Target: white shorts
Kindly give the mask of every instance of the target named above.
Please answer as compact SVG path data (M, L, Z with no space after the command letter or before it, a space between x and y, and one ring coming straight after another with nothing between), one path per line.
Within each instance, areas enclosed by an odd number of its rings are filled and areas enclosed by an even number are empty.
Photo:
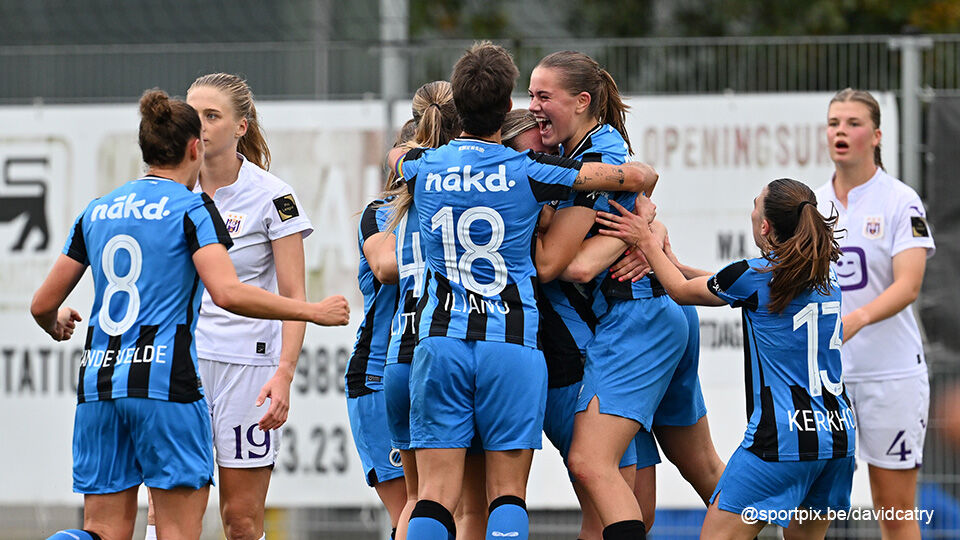
M269 399L260 407L256 407L256 401L263 386L276 372L277 366L236 364L203 359L198 359L200 375L212 419L213 439L217 465L226 468L249 468L273 466L277 458L280 444L280 430L271 430L266 434L256 425L269 408Z
M846 391L852 402L857 422L858 440L857 454L859 458L871 465L886 469L910 469L920 467L922 463L923 451L929 408L929 382L927 372L913 377L882 381L845 382Z

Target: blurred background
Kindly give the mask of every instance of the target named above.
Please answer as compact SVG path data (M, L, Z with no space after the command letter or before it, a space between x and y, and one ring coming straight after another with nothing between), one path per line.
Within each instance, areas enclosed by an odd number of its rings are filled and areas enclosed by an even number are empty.
M949 433L956 428L960 371L960 184L953 179L960 168L960 0L811 0L802 4L745 0L349 0L205 0L0 0L0 300L0 526L0 539L38 538L81 523L82 499L70 490L70 441L79 344L53 344L28 319L29 298L62 246L71 220L91 198L139 175L136 103L143 90L154 86L180 96L198 75L220 71L243 75L252 87L274 160L272 171L295 187L318 231L307 244L308 297L347 294L355 314L363 312L356 284L356 213L382 187L382 152L409 113L410 97L422 83L447 78L454 62L475 39L490 39L510 49L521 71L514 105L525 106L528 75L540 58L559 49L587 52L612 74L633 109L627 125L640 159L654 164L663 175L657 201L679 255L695 265L716 269L734 257L749 256L749 199L772 177L791 175L819 187L832 172L822 131L830 95L846 86L873 91L883 106L884 163L924 198L938 248L928 265L923 293L915 306L922 320L931 379L931 413L917 506L935 510L934 521L923 528L925 538L960 538L960 466ZM342 377L358 317L344 330L310 330L294 383L294 401L268 503L269 538L383 538L390 532L387 516L363 481L344 412ZM701 375L718 451L726 459L741 438L744 423L739 316L703 311ZM534 538L573 538L579 528L574 499L555 451L547 443L537 456L528 501ZM658 468L659 503L653 538L696 538L704 510L669 462ZM828 538L877 538L875 522L835 522ZM222 537L214 495L204 531L207 538ZM84 313L90 309L88 278L70 301ZM870 506L861 477L854 503Z

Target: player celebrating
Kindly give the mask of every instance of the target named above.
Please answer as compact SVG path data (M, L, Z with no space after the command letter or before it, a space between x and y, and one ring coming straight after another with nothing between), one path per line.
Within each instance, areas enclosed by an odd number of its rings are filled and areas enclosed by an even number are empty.
M418 497L418 476L414 452L410 446L409 415L410 405L409 382L410 363L417 340L415 319L417 305L423 293L424 251L420 240L419 223L415 207L403 179L391 183L385 198L390 198L390 221L379 245L368 242L368 259L377 262L376 266L394 273L394 279L398 279L398 303L391 323L384 372L384 396L386 403L386 415L393 447L398 449L402 460L406 487L406 505L397 527L397 539L406 539L406 528ZM420 87L415 94L412 105L414 127L411 137L401 137L394 146L435 148L447 143L461 132L450 83L446 81L433 81ZM472 505L463 502L473 500L476 489L471 489L472 471L467 467L464 492L467 496L457 508L460 533L484 534L485 521L478 513L485 513L486 504L481 501L479 511Z
M929 403L929 383L920 333L910 306L921 290L927 258L934 254L934 241L926 221L923 203L911 188L884 172L880 158L880 108L869 92L846 89L834 95L828 109L827 141L830 155L835 164L834 178L816 191L822 213L839 212L838 228L847 230L840 240L842 256L835 266L843 294L844 350L845 354L844 376L857 418L860 436L859 457L867 462L874 508L914 509L918 472L922 459ZM916 521L879 520L883 539L920 539L920 530Z
M571 245L568 238L583 238L594 225L596 210L608 210L611 197L632 209L633 193L585 193L559 203L557 214L540 242L546 253L555 254L546 265L538 265L542 282L559 275L561 279L543 284L544 296L551 306L543 311L557 321L545 326L548 359L555 357L554 365L563 363L578 367L584 354L587 360L582 375L584 386L574 410L578 412L568 459L571 469L597 506L604 523L626 522L613 529L627 536L652 525L655 490L654 465L660 461L652 431L655 424L671 426L665 435L669 456L705 501L715 486L723 466L712 445L699 386L694 343L688 343L688 329L696 329L681 308L664 295L655 279L645 276L635 281L600 276L628 246L614 239L602 238ZM530 76L531 110L538 119L544 144L560 144L565 156L585 161L623 163L631 152L625 125L627 109L611 76L586 54L563 50L543 58ZM628 473L620 480L630 447L636 448L636 496ZM639 321L625 332L624 320ZM583 297L582 289L595 294ZM580 287L569 281L586 283Z
M649 190L657 176L648 166L636 163L618 167L602 164L586 164L542 154L521 154L500 145L500 129L518 72L509 54L501 47L481 42L470 49L455 65L451 81L463 135L438 149L415 149L406 154L395 168L406 180L418 211L421 239L427 252L425 292L418 333L420 338L411 366L411 441L420 474L420 497L409 524L408 538L443 539L455 533L451 515L460 495L465 449L473 439L475 426L484 447L490 513L486 535L525 538L529 532L524 497L532 450L540 447L547 374L538 345L538 318L534 289L536 274L530 246L538 212L546 201L566 197L571 187L584 190L606 189Z
M69 339L80 316L75 310L59 307L90 265L94 276L95 295L79 377L74 436L74 490L84 494L84 531L59 532L54 538L130 538L133 533L139 484L144 483L153 490L159 535L165 539L198 539L213 470L210 416L198 374L194 333L202 294L206 286L216 304L244 316L292 320L309 320L322 325L346 324L349 310L344 297L332 297L316 305L281 297L239 281L226 250L233 243L212 201L204 194L191 193L205 157L200 118L194 108L155 89L142 96L139 141L148 174L92 201L76 220L62 254L33 298L31 310L39 325L56 340Z
M686 304L741 307L743 319L748 424L744 439L729 461L713 495L700 536L706 539L746 539L754 537L768 520L786 527L785 538L823 538L830 522L824 518L792 523L775 513L800 507L816 510L849 508L854 461L855 427L853 414L843 388L841 357L840 287L829 263L839 258L839 248L833 236L834 219L824 219L816 210L816 197L806 185L787 178L771 181L755 200L751 217L754 239L764 256L731 264L716 274L688 280L666 256L646 223L655 208L648 199L638 198L640 217L615 204L621 215L599 213L598 222L612 229L600 231L640 247L663 286L676 301ZM740 513L750 507L762 512L755 524L747 524Z
M577 395L582 384L583 364L583 353L577 344L563 339L567 326L565 321L571 317L576 317L571 326L582 329L581 341L585 342L592 338L592 326L583 323L578 312L563 317L558 312L566 314L562 307L556 310L542 293L538 301L543 335L542 344L547 367L548 388L544 416L544 433L560 453L566 463L573 432L573 424ZM521 152L531 150L555 153L556 147L550 148L542 143L537 120L528 109L515 109L507 113L503 124L502 137L504 145ZM573 487L581 507L582 520L578 538L585 540L600 539L603 527L595 507L580 483L574 482ZM636 463L636 449L630 445L619 464L627 482L633 482ZM541 212L538 227L539 231L549 230L556 210L549 204ZM601 241L609 242L610 238L598 236L585 241L578 255L589 252L591 258L604 257L587 248L592 242ZM564 284L570 286L570 293L587 300L574 284ZM587 319L595 324L595 318L590 314ZM557 285L557 280L545 285ZM588 305L584 312L591 313ZM541 292L546 286L541 283ZM645 516L648 508L643 508Z

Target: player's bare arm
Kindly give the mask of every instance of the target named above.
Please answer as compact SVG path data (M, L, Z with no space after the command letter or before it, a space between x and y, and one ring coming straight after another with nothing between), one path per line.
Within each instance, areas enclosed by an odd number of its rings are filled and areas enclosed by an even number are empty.
M78 312L72 308L66 307L61 308L62 304L76 286L86 269L85 265L61 253L55 262L50 272L40 288L36 291L31 304L31 313L39 326L55 340L60 341L68 339L72 336L76 323L82 320Z
M573 189L581 191L627 191L651 195L659 178L658 173L650 166L641 162L630 162L620 165L614 165L602 163L583 163L579 173L573 184Z
M378 232L365 240L363 244L363 253L374 275L381 284L396 284L399 279L399 273L395 247L397 242L396 235L391 232Z
M288 320L301 320L324 326L339 326L349 323L349 306L345 298L339 295L329 297L318 303L307 303L278 296L257 287L240 282L225 247L221 244L209 244L197 250L193 256L194 264L215 304L233 313L249 317Z

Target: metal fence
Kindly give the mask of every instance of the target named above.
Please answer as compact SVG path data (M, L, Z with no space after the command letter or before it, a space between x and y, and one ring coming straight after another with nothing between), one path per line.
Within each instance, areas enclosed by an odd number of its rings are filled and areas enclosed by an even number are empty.
M382 96L383 88L379 66L386 51L399 54L407 75L398 93L409 95L425 81L447 78L453 64L471 40L394 44L371 42L292 42L279 43L0 47L0 104L43 102L118 102L135 100L145 88L156 86L182 94L197 75L219 70L245 75L261 99L339 99ZM500 42L513 52L521 72L520 89L537 61L550 52L566 49L580 50L592 56L614 76L624 94L683 94L832 91L848 86L883 91L900 91L903 77L903 36L848 36L836 37L613 39L579 40L529 40ZM321 535L379 538L382 510L335 511L328 509L285 510L272 521L289 539ZM930 94L960 95L960 35L922 36L919 76L920 88ZM940 493L960 499L957 452L940 438L941 419L932 416L921 480L928 497ZM531 520L534 537L549 538L574 535L578 526L575 513L535 513ZM69 512L22 511L0 508L0 521L13 524L15 515L30 530L57 517L76 520ZM960 377L958 362L932 362L932 398ZM832 538L875 538L879 534L875 523L837 523L828 536ZM697 537L699 524L665 530L665 523L659 525L659 537ZM938 531L925 531L925 538L960 538L960 523L947 523Z
M0 103L24 103L39 99L49 102L95 102L128 101L138 97L144 88L158 86L173 92L184 89L197 75L217 70L245 74L261 98L277 99L381 97L382 89L379 66L384 50L399 52L407 74L400 93L410 95L422 82L447 78L453 64L471 40L394 44L371 42L290 42L280 43L111 45L0 47ZM848 86L884 91L900 89L902 58L898 46L904 36L845 36L837 37L719 38L672 38L502 41L514 54L521 72L521 85L539 59L553 51L572 48L590 54L609 70L625 94L682 94L693 93L829 91ZM939 93L960 93L960 35L932 35L922 57L921 85Z

